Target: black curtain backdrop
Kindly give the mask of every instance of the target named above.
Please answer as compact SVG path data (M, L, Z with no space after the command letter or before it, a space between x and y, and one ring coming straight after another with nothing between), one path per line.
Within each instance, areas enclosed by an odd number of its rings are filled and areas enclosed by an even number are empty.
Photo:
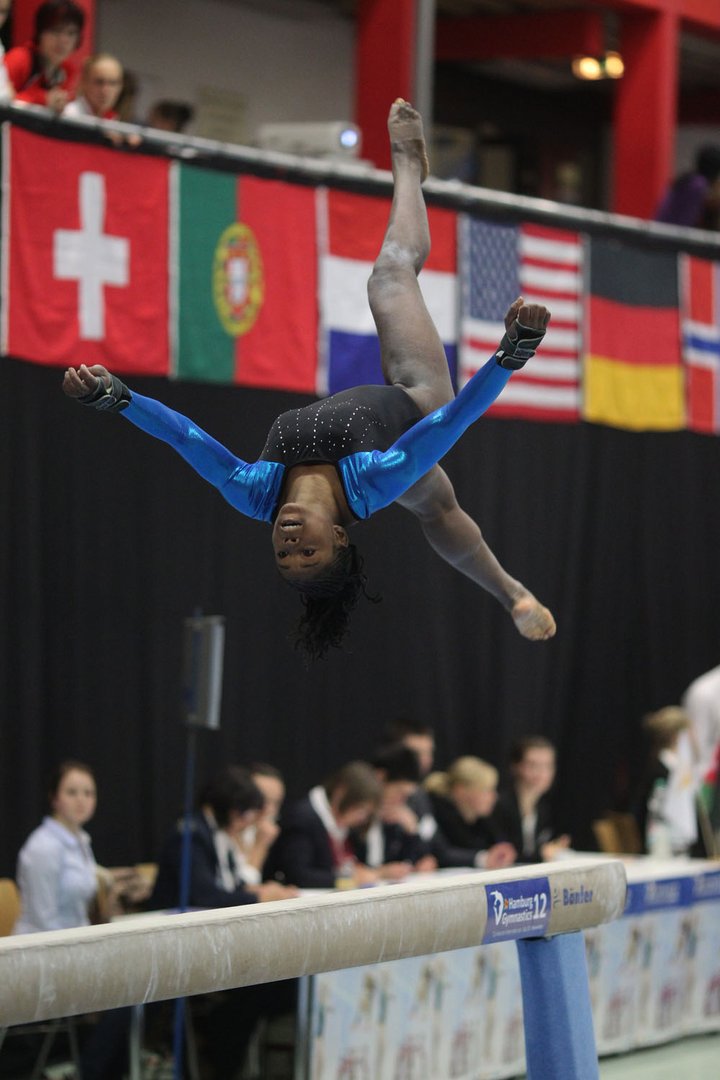
M426 545L413 518L394 506L353 530L381 605L362 604L355 615L349 647L307 671L287 640L299 603L273 570L268 526L244 519L167 448L119 417L97 414L63 398L58 370L3 358L0 362L0 583L2 606L0 657L0 793L2 813L0 875L13 874L18 848L45 811L46 778L51 766L66 755L89 761L98 773L99 805L91 827L97 859L109 865L152 859L182 804L186 736L180 706L183 618L197 610L227 616L227 634L221 731L199 733L198 780L224 761L267 760L285 772L290 795L300 794L341 762L370 754L387 722L402 714L434 725L440 765L463 753L476 753L503 767L510 739L519 734L545 732L559 747L558 814L579 847L592 846L591 820L623 799L642 765L641 717L647 710L677 701L692 678L717 663L720 650L720 499L720 440L686 433L637 435L585 424L569 426L481 419L445 460L463 505L478 519L500 560L554 610L560 629L550 644L523 641L499 605L440 561ZM276 413L307 402L297 395L135 378L130 385L189 415L241 456L254 461Z

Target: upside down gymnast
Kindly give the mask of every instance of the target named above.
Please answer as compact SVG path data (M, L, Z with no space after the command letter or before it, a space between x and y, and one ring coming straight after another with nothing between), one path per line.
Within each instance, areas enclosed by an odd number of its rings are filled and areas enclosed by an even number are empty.
M350 526L396 501L417 517L428 543L443 559L496 598L508 610L520 634L532 640L546 640L555 634L554 616L527 589L504 570L484 540L477 524L461 509L448 476L438 463L472 422L492 404L514 372L532 356L543 336L550 317L546 307L516 298L505 316L506 332L496 352L455 397L443 347L416 280L430 249L428 220L421 185L429 172L421 116L400 98L391 107L388 124L391 145L394 192L387 230L368 284L369 302L379 337L382 367L387 385L356 387L276 418L258 462L243 462L187 418L154 400L131 391L101 364L67 369L62 386L65 394L99 410L118 412L142 430L168 443L239 512L271 524L274 555L280 575L302 593L303 610L296 641L312 659L341 644L351 611L361 594L368 597L361 559L347 532Z

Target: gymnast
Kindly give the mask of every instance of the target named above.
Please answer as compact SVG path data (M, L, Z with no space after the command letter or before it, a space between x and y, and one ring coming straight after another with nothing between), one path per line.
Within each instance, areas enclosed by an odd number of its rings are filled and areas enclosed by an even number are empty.
M368 284L369 302L379 337L382 367L387 386L359 386L277 417L258 461L250 464L238 458L184 416L131 390L101 365L70 367L64 375L63 392L98 410L118 412L142 430L168 443L239 512L271 524L274 555L280 575L301 593L303 608L295 642L314 660L342 642L351 611L361 595L370 599L360 557L349 537L349 527L396 501L418 519L428 543L444 560L496 598L510 614L520 634L531 640L546 640L555 634L554 616L527 589L504 570L484 540L477 524L461 509L448 476L437 463L475 419L496 399L512 374L530 358L541 341L550 317L546 307L516 298L505 315L505 333L496 352L455 397L442 344L426 308L417 279L430 248L429 226L421 185L429 172L421 116L401 98L391 106L388 122L395 187L387 230Z

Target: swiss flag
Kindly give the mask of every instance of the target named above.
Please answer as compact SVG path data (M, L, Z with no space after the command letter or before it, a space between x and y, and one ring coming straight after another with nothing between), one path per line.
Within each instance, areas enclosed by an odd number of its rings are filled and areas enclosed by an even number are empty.
M168 374L169 344L168 200L170 163L166 160L52 139L5 125L5 174L8 179L5 210L2 352L46 365L105 364L117 373Z

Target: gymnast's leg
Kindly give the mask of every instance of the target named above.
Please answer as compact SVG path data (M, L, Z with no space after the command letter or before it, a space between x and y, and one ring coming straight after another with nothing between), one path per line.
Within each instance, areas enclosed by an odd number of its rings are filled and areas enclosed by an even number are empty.
M402 386L413 398L424 415L453 398L454 394L442 343L425 305L417 278L430 249L430 238L427 215L421 185L427 174L428 166L421 117L406 101L398 100L391 107L388 124L391 146L394 190L388 228L368 285L369 302L379 337L383 373L388 383Z
M478 525L459 505L452 483L440 466L436 466L396 501L417 517L428 543L446 562L495 597L510 614L519 633L530 640L546 640L554 636L556 629L555 621L550 611L523 585L505 571L485 541Z

